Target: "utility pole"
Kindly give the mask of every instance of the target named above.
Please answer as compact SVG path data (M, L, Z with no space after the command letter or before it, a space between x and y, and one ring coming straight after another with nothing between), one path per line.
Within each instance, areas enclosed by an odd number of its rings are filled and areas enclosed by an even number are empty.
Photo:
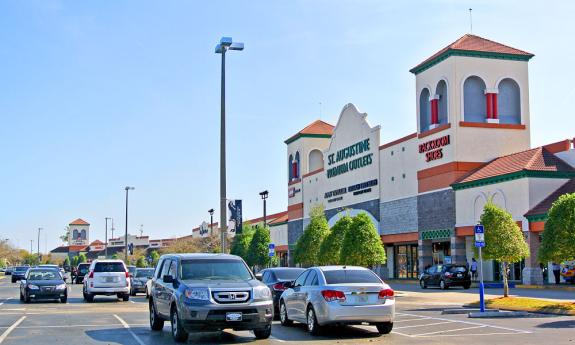
M105 217L105 256L107 259L108 255L107 247L108 245L108 238L107 234L108 228L108 220L110 220L113 218Z
M125 262L127 266L128 264L128 194L129 190L133 190L136 188L127 186L125 188L126 195L125 193Z
M40 233L43 228L41 227L39 227L38 230L38 235L37 250L37 254L39 260L40 258Z

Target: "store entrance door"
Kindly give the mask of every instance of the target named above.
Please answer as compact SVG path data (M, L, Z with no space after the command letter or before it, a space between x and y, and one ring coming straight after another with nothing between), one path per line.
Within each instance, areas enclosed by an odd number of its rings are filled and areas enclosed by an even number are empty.
M445 264L445 257L450 257L451 255L451 245L450 241L445 241L443 242L436 242L432 243L432 252L433 264L436 265L441 264Z
M394 257L395 267L395 277L400 278L407 278L418 279L418 248L417 244L407 244L405 245L398 245L394 246L394 251L395 259Z

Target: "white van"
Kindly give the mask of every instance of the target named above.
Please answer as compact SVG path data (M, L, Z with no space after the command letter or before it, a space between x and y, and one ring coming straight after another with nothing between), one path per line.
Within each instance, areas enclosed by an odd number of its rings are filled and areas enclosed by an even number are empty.
M88 302L93 302L95 295L104 295L108 296L115 295L124 301L128 301L130 296L130 279L129 272L122 260L94 260L91 264L88 272L85 276L83 284L83 298Z

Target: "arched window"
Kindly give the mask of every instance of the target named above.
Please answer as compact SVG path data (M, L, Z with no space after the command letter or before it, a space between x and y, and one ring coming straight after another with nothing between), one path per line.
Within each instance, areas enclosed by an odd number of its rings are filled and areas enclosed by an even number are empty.
M294 164L294 178L296 178L296 179L300 177L300 157L299 152L296 152Z
M86 239L86 230L81 230L81 239L84 240Z
M290 154L289 156L288 163L288 181L291 181L293 178L293 155Z
M498 116L500 123L507 124L521 124L520 93L518 84L512 79L506 78L501 81L498 86L498 105L497 103Z
M72 235L72 239L77 240L75 239L79 239L78 238L79 233L77 229L74 229Z
M317 149L313 149L309 154L308 167L309 172L312 172L323 168L323 163L324 165L323 159L323 155L321 151Z
M436 89L436 93L439 97L438 102L438 116L439 124L446 124L448 121L448 104L447 85L445 81L441 80L437 85Z
M469 122L486 122L486 113L485 84L482 79L476 76L473 76L466 79L464 83L463 98L464 96L464 121Z
M419 103L420 107L419 109L420 113L419 115L420 125L420 132L424 132L424 131L428 130L431 123L431 111L429 99L430 94L429 90L426 88L421 91L419 99Z

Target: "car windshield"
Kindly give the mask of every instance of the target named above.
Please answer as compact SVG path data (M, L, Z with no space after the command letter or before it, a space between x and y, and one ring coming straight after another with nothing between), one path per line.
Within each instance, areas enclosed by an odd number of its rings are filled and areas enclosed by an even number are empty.
M53 269L47 269L45 270L31 270L28 274L28 280L34 281L39 280L58 280L62 279L58 271Z
M94 268L94 272L125 272L126 270L123 263L119 262L97 262Z
M130 274L134 274L136 270L136 267L134 266L128 266L128 272L129 270Z
M148 277L152 277L154 272L154 269L137 269L136 272L135 277L138 278Z
M452 266L447 269L449 273L463 273L467 271L467 268L464 266Z
M381 281L372 271L368 270L346 269L341 269L339 270L333 270L323 271L327 284L335 284L358 283L381 283Z
M14 271L25 271L29 269L29 267L27 266L19 266L15 268Z
M305 270L303 269L282 269L278 270L274 270L275 276L276 276L278 280L290 280L288 281L294 280Z
M182 261L182 280L248 280L252 279L251 273L242 261L231 259L199 259L194 260L186 260Z
M89 266L90 265L80 265L82 266L78 266L78 270L79 272L84 274L88 272Z

